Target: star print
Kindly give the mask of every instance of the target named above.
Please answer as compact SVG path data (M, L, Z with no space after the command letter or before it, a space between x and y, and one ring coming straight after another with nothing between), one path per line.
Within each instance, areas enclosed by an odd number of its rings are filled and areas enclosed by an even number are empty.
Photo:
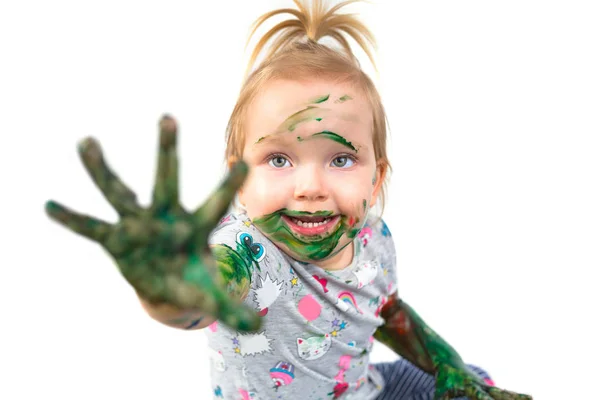
M331 332L331 335L335 337L337 337L338 332L339 331L335 330Z
M233 344L238 345L239 343L239 341L237 337L232 340Z
M237 354L241 353L240 348L239 347L235 347L234 349L235 353L239 353Z
M293 286L299 285L298 284L298 279L295 275L290 281L292 285Z
M345 329L347 323L348 322L344 321L339 325L340 330Z
M337 326L339 323L339 321L336 317L332 322L332 326Z

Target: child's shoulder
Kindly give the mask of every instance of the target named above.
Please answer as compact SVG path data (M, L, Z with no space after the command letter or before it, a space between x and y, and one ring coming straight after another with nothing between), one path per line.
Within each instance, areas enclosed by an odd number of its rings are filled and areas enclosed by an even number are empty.
M388 227L382 217L375 215L369 214L366 222L364 226L359 233L359 237L368 235L369 237L386 238L391 240L391 233Z
M211 233L209 242L213 243L218 242L226 242L232 240L239 241L241 235L245 235L245 237L249 237L254 241L269 241L252 223L250 218L245 213L231 212L222 217L220 221Z

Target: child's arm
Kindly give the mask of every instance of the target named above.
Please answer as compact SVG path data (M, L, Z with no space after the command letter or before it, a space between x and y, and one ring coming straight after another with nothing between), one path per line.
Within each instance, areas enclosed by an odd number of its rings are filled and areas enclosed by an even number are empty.
M190 330L195 330L202 329L213 323L217 319L206 313L195 309L184 310L164 302L152 303L144 299L138 292L138 296L143 308L151 318L165 325L175 328ZM250 280L248 275L244 275L244 263L236 264L233 260L237 259L234 251L227 246L221 245L214 245L212 253L216 261L219 277L222 282L227 282L226 289L227 293L232 299L242 301L246 298L250 285ZM241 274L236 273L238 270Z
M396 291L382 308L381 315L386 323L375 332L375 338L392 349L399 355L428 373L436 375L436 388L435 399L444 399L462 396L467 396L472 399L492 400L496 399L519 400L531 400L530 396L510 392L488 385L468 369L457 352L424 322L413 309L399 298Z
M134 288L151 316L167 325L188 328L210 324L209 316L219 319L232 328L243 331L256 330L260 325L260 319L254 310L241 304L240 300L245 296L251 275L251 268L230 260L227 246L222 246L216 257L208 243L211 233L219 222L248 173L247 165L240 163L233 166L227 178L202 206L192 212L185 210L179 201L178 162L176 152L177 128L174 120L167 116L161 120L157 170L151 206L147 207L140 206L133 191L126 186L108 166L98 143L92 139L85 140L79 147L80 156L92 179L119 214L119 222L112 224L90 216L76 213L53 201L46 202L46 210L50 217L69 229L102 245L115 261L122 275Z
M215 318L211 317L206 314L199 311L192 310L186 311L173 306L167 303L152 304L148 302L141 297L139 297L142 306L149 316L155 320L165 325L175 328L192 330L203 329L215 321Z

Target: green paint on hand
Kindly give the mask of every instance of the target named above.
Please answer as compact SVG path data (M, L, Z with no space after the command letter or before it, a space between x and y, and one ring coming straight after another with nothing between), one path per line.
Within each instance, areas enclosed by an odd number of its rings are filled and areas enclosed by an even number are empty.
M335 141L351 149L357 153L358 153L358 149L353 146L351 142L347 141L346 139L339 135L333 132L327 131L321 131L323 132L316 133L311 136L315 137L322 136Z

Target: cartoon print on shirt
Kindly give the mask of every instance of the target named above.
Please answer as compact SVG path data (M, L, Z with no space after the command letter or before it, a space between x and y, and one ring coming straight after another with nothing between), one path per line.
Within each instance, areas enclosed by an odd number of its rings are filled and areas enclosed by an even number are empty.
M362 310L359 308L356 300L352 292L347 291L343 291L338 294L338 298L336 302L336 306L343 312L347 312L350 307L353 307L358 313L363 314Z
M370 227L366 226L358 233L358 237L363 247L366 247L369 241L372 237L372 230Z
M347 328L349 324L346 320L342 320L338 318L340 316L333 313L332 314L332 319L328 319L327 321L331 323L331 329L330 334L333 338L338 337L340 337L341 333L340 332Z
M320 303L314 298L312 294L306 294L298 303L297 308L301 315L309 321L312 321L319 317L321 313L322 307Z
M225 360L220 350L218 352L213 349L209 347L209 358L211 362L214 369L220 372L224 372L227 369Z
M290 267L289 272L291 276L287 281L286 284L286 288L289 283L290 289L291 290L293 291L292 294L295 300L299 295L300 295L304 288L304 285L300 279L296 274L292 267ZM286 289L286 293L287 295L287 291Z
M316 281L320 283L324 291L324 293L328 293L329 291L330 290L326 287L328 283L328 282L326 278L322 278L317 275L312 275L312 276Z
M233 219L234 220L236 219L234 215L233 214L229 214L221 218L221 219L218 225L220 225Z
M214 388L213 387L213 391L215 398L224 398L222 390L222 389L219 385Z
M375 261L369 261L358 265L351 271L356 277L358 281L357 288L360 289L366 285L372 283L377 275L378 263Z
M270 376L274 384L273 388L274 388L276 392L278 388L282 386L291 384L295 377L294 372L295 368L293 364L283 361L279 361L274 367L269 370Z
M236 354L239 354L245 357L251 355L262 354L266 352L272 352L271 343L274 339L267 338L264 331L257 334L243 334L238 332L236 336L232 339L233 349Z
M246 248L246 253L257 263L263 260L266 255L265 250L263 245L259 243L255 243L253 238L251 234L247 232L239 232L236 236L236 242Z
M239 388L238 391L241 397L241 400L251 400L256 398L256 393L251 391L249 393L247 390Z
M259 281L256 288L254 290L254 301L256 304L256 308L260 316L265 316L268 311L268 307L277 299L281 292L284 281L280 282L276 280L271 279L268 272L264 277L259 277Z
M306 361L310 361L318 359L322 357L330 349L331 345L331 336L328 334L310 337L305 339L303 338L297 338L297 348L299 356Z
M227 290L232 296L246 296L248 291L244 292L242 288L247 287L246 283L250 283L254 270L260 271L260 267L259 262L263 260L266 256L264 247L262 244L255 242L251 234L241 231L236 234L235 250L233 247L223 243L214 244L210 245L215 261L225 281Z
M381 234L385 237L391 237L391 234L385 222L381 221L382 225L381 230Z
M341 355L339 362L339 366L340 368L337 374L334 378L337 383L334 387L332 392L328 393L328 395L333 395L334 399L338 398L348 389L349 385L345 380L345 372L350 368L351 356L349 355Z

